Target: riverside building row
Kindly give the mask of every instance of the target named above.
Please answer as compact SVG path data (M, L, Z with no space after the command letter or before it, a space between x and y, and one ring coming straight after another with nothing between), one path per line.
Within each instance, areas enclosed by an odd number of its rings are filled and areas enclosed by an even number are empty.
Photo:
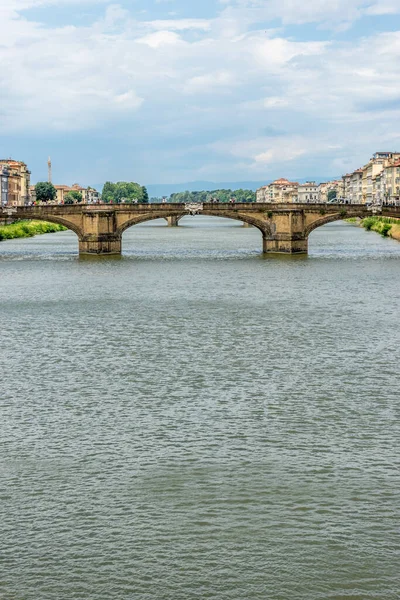
M85 188L81 186L77 183L76 183L71 186L63 185L54 185L57 192L57 196L54 203L59 204L64 204L66 195L70 192L79 192L82 197L82 203L85 204L100 203L100 195L98 191L93 188L89 187ZM31 201L35 202L36 198L35 186L31 186L30 190L31 194Z
M256 202L263 202L292 203L324 203L328 201L330 196L329 192L334 191L337 198L341 198L343 193L343 182L340 180L317 184L313 181L304 183L291 182L286 179L282 178L273 182L258 189L256 193Z
M322 183L308 182L301 184L283 179L279 179L258 189L256 195L256 202L301 203L325 203L331 200L354 204L369 204L400 205L400 152L376 152L365 166L343 176L341 180L336 180Z
M30 177L31 173L24 162L10 159L0 159L0 206L18 206L30 204L36 200L35 186L30 186ZM82 196L82 203L87 204L96 203L100 202L100 194L94 189L90 187L85 188L76 183L71 186L59 185L54 186L57 192L57 197L54 203L59 204L64 204L64 200L67 193L72 191L79 192Z

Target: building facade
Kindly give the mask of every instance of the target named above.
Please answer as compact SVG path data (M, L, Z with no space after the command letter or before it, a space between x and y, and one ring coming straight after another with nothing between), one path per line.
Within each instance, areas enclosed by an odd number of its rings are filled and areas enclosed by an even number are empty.
M12 160L13 159L2 159L0 162L0 168L2 175L2 196L1 201L3 205L18 206L28 204L30 200L30 172L24 162ZM5 191L6 179L7 181L7 195Z
M1 196L0 200L1 202L1 206L6 206L8 203L8 198L9 176L10 173L8 165L4 164L0 164L0 184Z
M76 183L71 186L61 185L55 185L57 192L57 203L64 205L65 197L69 192L74 191L79 192L82 196L82 203L87 204L100 203L100 195L98 191L93 188L89 187L85 188Z
M71 186L63 185L54 185L56 190L57 194L56 200L54 202L58 204L64 204L66 195L72 191L76 191L82 194L82 204L92 204L100 202L100 195L98 191L91 187L85 188L81 187L80 185L75 183ZM30 186L30 193L31 199L34 203L36 201L36 197L35 186Z
M283 178L281 178L269 184L258 189L256 193L256 202L279 203L292 203L298 201L298 190L299 184L296 182L291 182Z
M319 192L318 185L314 182L306 182L306 183L298 185L298 203L315 203L319 202Z
M381 176L379 202L386 205L389 204L400 205L400 160L398 159L386 166Z

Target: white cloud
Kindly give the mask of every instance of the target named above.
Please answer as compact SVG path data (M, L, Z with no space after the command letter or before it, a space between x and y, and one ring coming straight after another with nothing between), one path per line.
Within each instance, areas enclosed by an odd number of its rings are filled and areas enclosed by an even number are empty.
M225 71L221 71L217 72L211 72L206 74L193 77L189 79L184 84L182 88L185 93L190 94L214 94L221 90L231 90L236 83L235 77L232 73Z
M366 14L371 15L381 15L396 14L400 14L400 4L399 0L379 0L373 4L366 9Z
M177 45L181 40L178 34L172 31L158 31L158 32L147 35L136 40L139 43L141 43L156 49L162 46L169 45Z
M180 19L178 20L171 19L167 20L159 20L149 21L144 24L148 26L153 29L156 29L172 31L197 30L208 31L210 30L211 24L210 20L202 19Z

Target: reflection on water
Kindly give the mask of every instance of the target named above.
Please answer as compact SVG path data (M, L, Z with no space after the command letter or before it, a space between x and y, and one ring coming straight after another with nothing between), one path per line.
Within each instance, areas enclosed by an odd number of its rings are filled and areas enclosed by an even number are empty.
M68 232L0 243L1 408L0 433L1 570L0 597L7 600L148 599L162 600L195 598L259 600L396 599L400 588L397 559L400 479L398 465L399 416L398 389L399 356L400 244L350 225L336 223L312 232L309 257L262 257L260 231L233 222L204 217L185 218L180 228L168 228L160 221L131 228L123 235L123 258L78 258L76 234Z

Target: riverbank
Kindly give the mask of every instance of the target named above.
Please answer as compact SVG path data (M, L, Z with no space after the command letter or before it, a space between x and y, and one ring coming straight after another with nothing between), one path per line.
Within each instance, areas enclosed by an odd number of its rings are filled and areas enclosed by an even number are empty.
M0 226L0 241L19 238L25 238L47 233L53 233L66 230L66 228L59 224L40 221L19 221L9 225Z
M371 216L364 219L360 219L354 218L347 219L347 222L353 223L365 228L367 230L373 231L378 233L384 237L390 237L400 242L400 220L391 218L375 216Z

